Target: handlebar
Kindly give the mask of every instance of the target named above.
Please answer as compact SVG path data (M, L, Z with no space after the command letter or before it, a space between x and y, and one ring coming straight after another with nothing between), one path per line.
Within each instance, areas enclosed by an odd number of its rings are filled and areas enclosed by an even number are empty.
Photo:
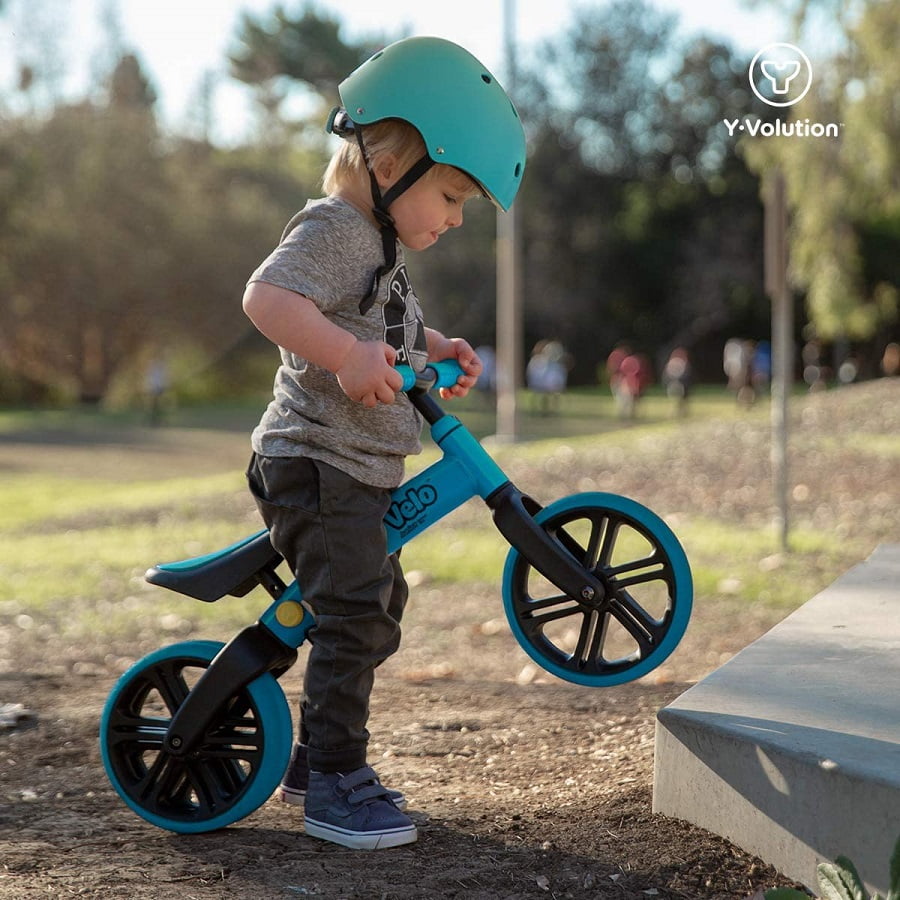
M402 375L403 383L401 390L407 392L415 388L427 391L433 388L449 388L456 384L459 376L465 373L456 360L443 360L443 361L427 363L422 372L417 372L408 365L400 365L395 368Z

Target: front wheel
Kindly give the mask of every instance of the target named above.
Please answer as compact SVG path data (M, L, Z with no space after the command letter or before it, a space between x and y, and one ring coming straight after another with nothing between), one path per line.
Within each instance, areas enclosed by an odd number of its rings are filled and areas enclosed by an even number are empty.
M516 640L537 664L558 677L577 684L604 687L635 680L656 668L672 653L685 632L691 612L693 588L689 565L682 547L669 527L649 509L627 498L607 493L588 493L569 496L539 511L534 520L604 587L603 596L570 596L546 579L515 549L510 550L504 571L503 594L506 615Z
M135 663L117 682L104 707L100 728L101 755L108 776L115 790L135 813L156 826L179 833L199 833L219 829L240 820L260 807L276 788L287 767L291 750L292 724L289 708L280 686L271 674L266 673L241 689L222 706L198 748L185 757L175 757L163 749L163 740L172 717L223 645L213 641L190 641L162 648Z

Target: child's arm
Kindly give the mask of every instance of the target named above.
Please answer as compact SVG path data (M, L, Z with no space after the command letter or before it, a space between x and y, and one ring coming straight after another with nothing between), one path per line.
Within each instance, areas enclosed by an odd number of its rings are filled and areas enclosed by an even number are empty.
M460 338L447 338L442 334L434 329L426 328L426 339L430 361L439 361L449 359L454 359L459 363L465 374L460 376L456 384L451 388L440 390L440 395L445 399L465 396L475 384L483 369L483 365L480 359L468 342Z
M373 407L380 403L392 403L402 384L402 378L393 367L397 350L382 342L362 341L326 318L311 300L303 295L265 282L253 282L245 289L242 308L257 328L272 341L290 352L334 373L344 393L351 399L367 407Z

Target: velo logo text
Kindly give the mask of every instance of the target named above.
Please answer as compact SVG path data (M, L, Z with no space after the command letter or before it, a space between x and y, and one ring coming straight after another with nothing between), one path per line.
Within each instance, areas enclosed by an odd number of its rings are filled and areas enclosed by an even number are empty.
M411 487L400 497L394 500L385 516L385 523L395 529L400 529L417 519L426 509L437 501L438 497L437 491L433 486L425 484L417 488Z

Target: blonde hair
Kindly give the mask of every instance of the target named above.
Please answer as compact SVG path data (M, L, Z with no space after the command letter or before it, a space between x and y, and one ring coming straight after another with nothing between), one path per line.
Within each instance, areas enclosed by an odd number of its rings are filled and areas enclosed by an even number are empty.
M417 129L407 122L397 119L387 119L364 127L364 139L369 165L374 171L384 156L391 155L396 159L400 172L406 171L427 153L425 143ZM366 164L356 139L352 137L343 140L331 158L324 173L322 182L324 191L329 195L337 193L343 188L368 180ZM460 192L472 196L481 196L483 192L468 175L454 167L436 163L424 174L424 179L449 172L458 177Z

